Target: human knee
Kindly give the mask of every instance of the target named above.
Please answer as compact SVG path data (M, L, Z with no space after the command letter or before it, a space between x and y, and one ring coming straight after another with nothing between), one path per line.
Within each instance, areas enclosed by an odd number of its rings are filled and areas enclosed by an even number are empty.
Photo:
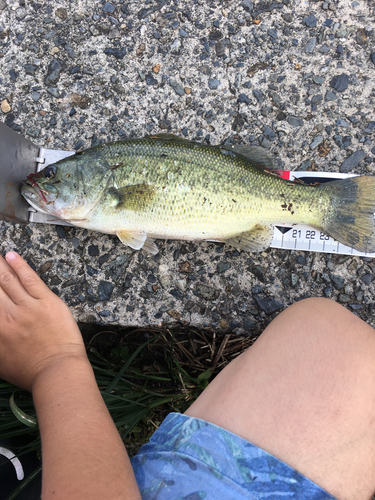
M303 299L291 305L287 310L290 310L294 312L298 310L302 311L304 315L311 316L315 316L318 314L336 314L340 310L344 311L346 310L343 306L332 300L326 298L320 297L313 297L309 298Z
M266 331L270 331L281 340L291 342L296 342L307 341L309 344L314 341L319 342L320 340L331 343L345 342L353 336L357 337L361 330L372 329L356 316L341 305L331 300L317 297L315 298L307 298L295 303L285 310L270 324Z

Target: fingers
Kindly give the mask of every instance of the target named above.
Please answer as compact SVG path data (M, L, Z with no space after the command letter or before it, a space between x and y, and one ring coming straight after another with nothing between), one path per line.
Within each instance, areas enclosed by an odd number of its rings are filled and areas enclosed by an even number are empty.
M15 273L12 269L7 263L4 258L0 256L0 295L1 303L5 305L9 300L15 304L19 304L23 301L26 300L29 295L23 286Z
M49 289L39 277L24 260L22 257L15 252L8 252L5 259L18 278L20 286L19 287L11 286L5 289L1 283L1 287L8 293L7 289L13 296L17 296L19 300L23 298L21 290L23 288L24 293L26 292L34 298L39 299L44 297L51 293Z

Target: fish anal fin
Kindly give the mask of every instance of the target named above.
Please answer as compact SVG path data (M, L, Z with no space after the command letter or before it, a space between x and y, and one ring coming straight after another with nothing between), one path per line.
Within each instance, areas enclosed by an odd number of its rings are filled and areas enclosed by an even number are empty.
M233 246L238 249L241 250L253 252L260 252L266 249L270 246L273 236L273 227L269 225L263 225L257 224L249 231L241 233L229 239L223 240L226 244Z
M130 185L119 188L111 188L108 190L108 194L113 197L116 203L116 209L124 209L141 211L146 209L153 199L156 191L154 185L141 184L136 185Z

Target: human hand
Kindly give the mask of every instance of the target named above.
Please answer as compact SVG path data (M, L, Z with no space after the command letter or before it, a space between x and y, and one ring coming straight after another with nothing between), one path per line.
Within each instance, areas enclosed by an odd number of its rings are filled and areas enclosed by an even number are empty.
M36 378L50 366L69 356L86 358L85 348L80 332L71 312L64 302L51 291L23 259L16 252L8 252L5 259L0 256L0 377L24 389L31 390Z

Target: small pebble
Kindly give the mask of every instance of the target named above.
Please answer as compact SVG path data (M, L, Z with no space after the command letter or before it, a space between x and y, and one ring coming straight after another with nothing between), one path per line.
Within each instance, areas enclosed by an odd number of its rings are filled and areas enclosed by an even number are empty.
M350 126L348 122L345 120L341 118L338 118L336 121L336 125L340 127L347 128Z
M184 88L174 79L172 78L168 80L168 84L174 89L176 93L180 96L184 95Z
M114 13L115 9L115 6L110 3L111 2L106 2L103 8L103 11L110 14Z
M243 103L248 104L252 101L245 95L247 94L241 93L238 98L238 103Z
M340 293L339 296L339 301L342 303L347 303L351 300L349 295L342 293Z
M330 102L328 101L333 101L337 99L337 97L332 91L328 90L326 93L325 97L325 101Z
M345 282L344 278L338 275L331 275L331 280L334 286L337 290L341 290L344 286Z
M340 74L342 75L337 75L332 78L330 82L330 86L339 92L342 92L346 90L349 84L349 79L348 75L344 74Z
M323 96L321 95L316 95L311 98L311 103L316 105L320 104L323 100Z
M359 150L355 152L350 156L341 164L340 168L340 172L343 173L347 173L351 171L354 168L363 160L366 155L362 150Z
M123 59L126 53L126 47L122 47L121 49L110 48L106 48L103 52L107 55L114 56L115 58L120 60Z
M231 267L231 263L229 262L219 262L217 266L217 271L219 274L223 273Z
M268 29L267 33L270 37L271 38L275 40L279 37L278 36L276 29L272 28L273 29Z
M264 298L257 296L259 295L255 295L255 299L259 307L268 315L272 314L277 311L284 307L284 305L276 299L267 297L268 298Z
M26 74L28 74L34 76L37 68L38 67L34 64L26 64L22 67L24 67Z
M215 90L221 85L221 81L215 79L209 78L208 83L208 85L211 90Z
M26 134L30 135L31 137L35 138L39 137L40 133L40 129L38 128L30 128L26 130Z
M322 46L318 48L318 52L321 52L319 53L325 54L329 52L330 50L328 46L324 44L323 46L322 44Z
M332 294L332 287L328 286L323 289L323 294L324 292L325 297L330 297Z
M313 150L317 148L322 142L323 141L323 137L321 136L316 136L313 141L310 145L310 149Z
M171 45L170 44L170 49L172 53L175 53L179 51L181 47L181 42L177 37Z
M74 148L76 151L83 147L84 143L82 140L78 141L74 146Z
M57 8L55 12L55 15L61 19L64 20L68 19L67 18L67 12L65 8Z
M63 62L57 59L53 59L49 65L48 67L46 76L44 82L46 86L51 85L49 84L57 83L60 77L60 75L64 67L64 66Z
M361 277L362 282L366 285L367 285L367 286L371 284L372 279L373 275L371 273L367 273L369 274L366 274L362 276Z
M47 92L53 96L53 97L58 98L59 96L59 92L57 88L55 87L49 87L51 88L47 88Z
M66 239L67 236L64 227L61 225L57 224L56 227L55 225L56 231L60 239Z
M315 83L319 85L323 84L325 80L325 78L321 76L316 76L314 75L312 79L314 82Z
M313 14L309 14L308 16L303 19L304 23L309 27L312 28L316 27L317 21L317 20Z
M9 103L5 98L3 101L1 101L0 107L2 112L5 113L5 114L10 112L11 111L11 107Z
M274 131L268 126L266 125L264 128L264 134L266 138L272 141L276 139L276 135Z
M265 98L264 94L259 90L254 88L252 92L254 96L260 105L261 104L264 102Z
M101 301L105 301L110 300L113 290L115 285L114 284L107 281L102 280L99 282L98 289L98 300Z
M287 122L291 125L296 128L302 126L304 123L302 119L294 116L288 116L287 118Z
M308 53L312 53L314 51L316 44L317 40L314 36L313 38L309 39L305 47L305 52Z
M148 72L146 76L146 81L147 85L154 85L158 83L158 82L153 76L151 72Z

